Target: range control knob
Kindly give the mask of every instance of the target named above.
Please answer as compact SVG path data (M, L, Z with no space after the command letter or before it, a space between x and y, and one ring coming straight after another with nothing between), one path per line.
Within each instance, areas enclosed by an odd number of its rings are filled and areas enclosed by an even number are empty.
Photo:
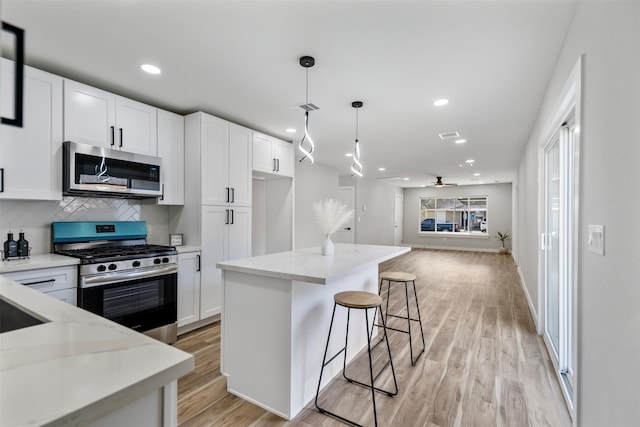
M161 263L161 259L159 258L157 258L153 260L154 264L159 264Z
M140 261L133 261L132 266L135 267L139 267L141 265Z
M109 264L108 269L111 270L116 270L117 266L116 264Z
M104 265L98 265L97 267L97 271L100 272L104 272L106 270L106 266Z
M162 263L167 263L169 262L169 258L168 257L164 257L163 259L162 257Z

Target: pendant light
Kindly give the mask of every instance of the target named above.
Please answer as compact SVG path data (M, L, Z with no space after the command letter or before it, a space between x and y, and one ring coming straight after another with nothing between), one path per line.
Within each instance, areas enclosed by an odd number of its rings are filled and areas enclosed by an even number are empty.
M352 102L352 107L356 109L356 132L353 156L353 162L350 169L353 173L352 177L353 176L363 177L362 171L363 169L362 163L360 161L360 151L358 137L358 109L363 106L363 102L359 101Z
M306 159L309 159L310 163L313 164L314 160L312 153L315 147L308 130L309 113L308 88L308 74L309 68L313 67L315 63L315 59L310 56L304 56L300 58L300 65L306 69L306 86L305 109L305 113L304 134L298 145L299 149L303 156L298 160L301 162Z

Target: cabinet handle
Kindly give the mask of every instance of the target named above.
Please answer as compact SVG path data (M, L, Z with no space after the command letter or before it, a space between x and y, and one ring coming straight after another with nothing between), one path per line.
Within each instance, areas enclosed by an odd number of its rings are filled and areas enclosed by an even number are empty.
M231 217L230 224L233 225L234 223L234 211L232 208L230 211L231 215Z
M0 168L0 193L4 192L4 168Z
M277 159L273 158L273 166L272 171L274 171L275 173L276 169L276 160Z
M235 189L233 188L231 188L231 201L229 202L234 203L235 201Z
M197 255L197 266L196 270L197 272L201 271L201 255Z
M277 165L277 170L275 171L279 172L280 170L279 163L279 159L276 159Z
M120 149L123 145L123 128L119 128L119 134L120 138L119 145Z
M50 278L52 279L38 281L26 283L23 283L23 285L28 286L43 284L47 283L51 283L55 282L55 278Z
M112 126L110 127L111 131L111 146L115 146L115 126Z
M164 200L164 194L165 184L162 184L162 192L160 198L161 201Z
M229 210L227 209L225 209L225 225L229 224Z
M226 191L226 197L225 202L227 202L228 203L230 199L230 191L229 187L225 187Z
M15 46L16 48L15 75L14 106L14 117L13 119L2 117L0 122L3 124L23 128L23 110L24 88L24 37L25 31L6 22L2 22L2 30L15 34L16 40Z

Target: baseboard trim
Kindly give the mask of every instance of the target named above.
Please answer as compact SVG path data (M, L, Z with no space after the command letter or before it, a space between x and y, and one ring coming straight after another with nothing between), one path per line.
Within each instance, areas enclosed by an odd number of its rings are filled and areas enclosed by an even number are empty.
M202 320L200 320L190 324L179 327L177 333L179 337L182 334L187 333L220 320L220 314L218 314Z
M410 244L412 245L402 245L404 246L408 246L412 248L421 249L434 249L460 251L483 252L487 252L498 253L500 249L478 248L454 247L442 246L420 245Z
M542 335L540 330L540 326L538 320L537 312L533 304L523 275L521 270L519 266L517 266L517 270L520 283L526 298L529 308L531 314L537 331L538 335Z

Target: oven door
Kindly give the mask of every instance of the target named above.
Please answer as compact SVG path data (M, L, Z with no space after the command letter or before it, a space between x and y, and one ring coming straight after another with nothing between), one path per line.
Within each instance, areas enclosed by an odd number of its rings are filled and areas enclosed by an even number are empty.
M123 278L126 273L120 276L112 275L88 277L82 278L78 291L78 306L120 324L141 332L145 332L169 325L175 325L177 321L177 265L172 273L140 277L141 272L133 272L127 274L138 277L128 280ZM107 277L114 281L104 283Z

